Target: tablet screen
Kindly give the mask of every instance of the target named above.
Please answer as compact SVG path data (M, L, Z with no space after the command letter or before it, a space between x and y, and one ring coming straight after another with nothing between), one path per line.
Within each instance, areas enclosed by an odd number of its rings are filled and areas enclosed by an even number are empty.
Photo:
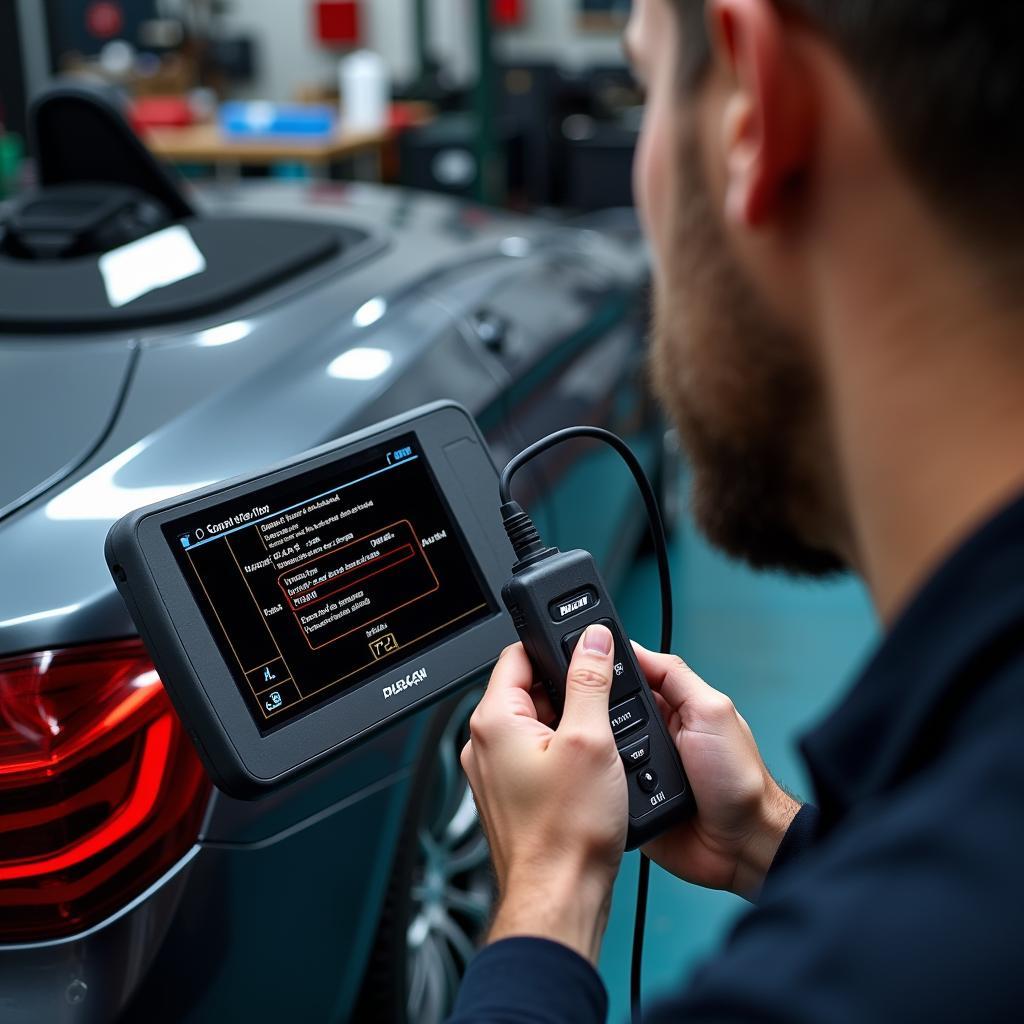
M203 615L261 731L267 732L342 694L495 612L475 563L440 494L432 471L413 433L166 525L163 530ZM397 702L426 680L414 673L382 683L384 700Z

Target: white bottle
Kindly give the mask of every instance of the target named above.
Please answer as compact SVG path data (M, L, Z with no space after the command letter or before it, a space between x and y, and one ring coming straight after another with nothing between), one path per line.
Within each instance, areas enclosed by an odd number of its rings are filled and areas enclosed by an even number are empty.
M386 62L379 54L368 50L360 50L342 60L339 69L339 79L342 108L342 124L346 132L356 133L380 131L387 127L390 97L390 83Z

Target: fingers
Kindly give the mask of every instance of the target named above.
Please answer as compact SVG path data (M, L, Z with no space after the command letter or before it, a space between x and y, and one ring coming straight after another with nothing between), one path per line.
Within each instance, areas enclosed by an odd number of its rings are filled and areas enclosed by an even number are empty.
M531 694L539 722L552 727L556 721L558 716L549 696L543 685L537 683L532 689Z
M682 727L681 719L677 711L671 707L665 699L658 693L652 690L652 695L659 714L673 742L678 744L680 731Z
M521 644L516 644L504 649L493 670L484 695L470 718L470 730L472 738L481 744L499 742L509 729L522 726L542 728L542 733L550 735L549 723L555 718L549 701L545 704L538 701L532 665Z
M505 690L520 689L529 692L535 684L532 667L522 643L516 643L503 650L493 670L488 684L486 696Z
M673 712L671 708L660 693L652 690L652 695L656 706L660 714L667 724L670 717Z
M471 727L475 734L488 719L502 716L510 710L514 713L536 718L536 712L529 694L534 685L532 666L521 644L514 644L503 650L493 670L485 692L471 719Z
M510 690L528 690L536 711L536 716L539 721L550 726L557 720L557 714L548 695L543 686L535 681L532 667L522 645L517 643L503 650L493 671L487 690L488 695Z
M613 640L611 632L602 625L591 625L580 639L573 654L567 675L564 708L558 732L569 731L599 735L610 732L608 713L609 699L613 675Z
M649 651L634 642L633 646L639 663L653 691L661 696L672 709L681 713L685 709L728 700L703 680L676 655L657 654Z

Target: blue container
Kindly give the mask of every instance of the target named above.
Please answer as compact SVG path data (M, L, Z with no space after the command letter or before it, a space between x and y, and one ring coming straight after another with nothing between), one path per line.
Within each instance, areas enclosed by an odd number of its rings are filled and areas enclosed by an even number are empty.
M225 136L238 139L268 139L286 137L291 138L302 137L316 142L331 137L336 132L337 116L333 107L280 104L260 101L248 102L233 101L223 104L219 111L219 126Z

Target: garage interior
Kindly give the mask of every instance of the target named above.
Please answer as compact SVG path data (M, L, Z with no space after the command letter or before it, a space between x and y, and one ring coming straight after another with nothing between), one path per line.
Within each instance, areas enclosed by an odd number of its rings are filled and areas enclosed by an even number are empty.
M773 774L795 794L807 791L794 740L833 704L878 638L874 614L860 582L807 583L756 575L713 551L691 522L687 466L651 399L645 368L649 258L633 212L632 167L644 98L622 55L626 0L10 0L0 8L0 331L0 403L6 485L0 496L0 564L14 565L42 528L62 531L52 550L70 564L91 544L98 562L104 531L128 505L88 509L115 496L159 501L175 488L251 471L459 388L500 461L562 422L550 410L610 425L647 453L668 516L675 590L675 650L742 708ZM93 268L104 245L90 230L24 204L39 188L77 188L104 163L90 148L76 89L96 90L120 114L97 151L117 152L115 178L137 156L139 169L119 184L166 190L152 224L191 225L218 279L111 298ZM659 611L655 561L643 534L642 507L612 455L583 447L530 472L524 493L538 504L537 519L560 546L591 548L606 571L625 625L639 643L656 647ZM349 791L336 787L331 799L307 793L268 825L226 808L208 844L220 859L204 883L229 912L246 887L274 890L268 870L302 874L302 833ZM716 947L742 908L739 898L683 885L653 869L643 996L651 1004ZM127 637L122 608L106 627L114 589L64 636L55 630L95 589L83 567L79 592L41 580L35 605L3 595L0 606L0 659ZM165 958L185 955L203 915L195 905L160 925L170 941L130 977L79 975L53 957L32 961L34 970L59 976L65 1007L118 987L125 1020L138 1019L179 981ZM627 1019L637 855L628 854L619 878L600 964L614 1021ZM239 963L204 978L194 1002L175 1007L174 1019L200 1020L233 990L251 1020L284 1007L269 962L248 966L256 991L241 992ZM329 927L318 940L315 1020L374 1019L355 1010L359 981L330 979L336 931ZM265 850L294 838L296 852L267 867L230 868L229 852L241 843ZM81 929L0 934L0 945L80 935L113 911L85 911ZM0 997L29 967L0 949ZM343 930L364 932L365 959L378 923L364 908ZM276 449L261 435L256 409L282 426ZM306 901L274 927L301 927ZM217 941L234 942L246 926L226 922ZM148 876L121 901L132 907L155 878ZM403 825L394 807L386 811L389 843ZM369 886L380 905L388 874L383 869ZM38 431L28 454L8 442ZM213 431L209 450L190 449L201 432ZM113 941L90 955L118 960ZM130 413L139 425L135 435L119 432ZM184 351L204 360L198 381ZM33 278L44 262L63 277ZM374 758L399 749L386 735ZM321 841L346 842L344 830Z

